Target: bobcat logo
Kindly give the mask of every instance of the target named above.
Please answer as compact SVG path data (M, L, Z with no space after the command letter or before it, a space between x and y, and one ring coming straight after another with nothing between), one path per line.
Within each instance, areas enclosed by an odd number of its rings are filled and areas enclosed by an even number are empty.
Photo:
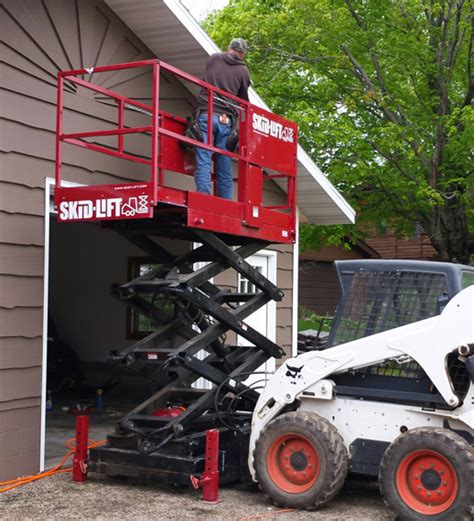
M291 384L296 385L297 380L301 379L302 377L301 372L304 366L298 367L293 367L286 364L287 369L286 376L292 379Z

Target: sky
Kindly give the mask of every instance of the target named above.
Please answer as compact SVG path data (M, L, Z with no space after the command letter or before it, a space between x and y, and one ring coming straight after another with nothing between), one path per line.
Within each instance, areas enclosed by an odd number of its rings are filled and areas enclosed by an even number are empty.
M215 9L219 9L225 7L229 2L229 0L180 0L183 5L190 11L195 18L199 21L203 20L210 11Z

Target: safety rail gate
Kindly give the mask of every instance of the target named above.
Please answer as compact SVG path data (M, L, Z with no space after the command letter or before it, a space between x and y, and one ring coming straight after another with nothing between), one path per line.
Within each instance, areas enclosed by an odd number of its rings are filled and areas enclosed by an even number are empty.
M185 209L187 226L223 233L256 238L279 243L295 242L296 183L297 169L297 125L277 115L255 106L156 59L144 61L59 72L57 96L56 167L55 203L60 221L118 220L152 218L156 215L155 208L172 205ZM164 72L206 90L208 95L208 113L210 120L214 111L214 97L218 96L231 104L238 113L239 141L237 153L213 147L211 131L205 144L185 136L186 122L184 118L172 115L160 109L160 75ZM186 160L185 145L199 147L228 156L238 163L238 196L236 202L192 191L177 189L165 184L165 171L188 175L194 174ZM149 180L135 179L132 168L129 183L67 187L62 186L62 159L64 142L149 167ZM74 132L63 132L66 109L64 87L72 85L90 91L117 105L117 127L112 129ZM151 104L144 103L85 80L106 73L121 71L134 68L152 68ZM278 205L265 204L263 197L264 181L277 181L286 193L286 203ZM150 148L148 157L126 151L125 137L138 134L151 136ZM148 125L134 127L125 125L125 114L127 110L137 111L149 116L151 120ZM115 147L91 140L115 137L117 141Z
M147 478L173 483L190 484L190 477L201 473L205 466L205 436L208 429L219 429L219 469L223 481L238 479L247 473L247 452L251 417L263 376L254 377L271 357L282 358L283 349L244 321L271 300L281 301L284 293L245 259L272 243L291 243L295 241L296 153L297 128L295 124L207 84L157 60L140 62L59 73L56 149L57 154L55 202L60 222L103 221L102 226L113 230L140 249L156 267L153 271L123 284L114 285L111 294L133 309L148 316L156 331L133 344L112 352L109 361L120 365L145 364L154 370L157 391L120 420L115 433L108 436L107 444L90 451L89 470L106 474ZM208 90L208 115L213 114L213 98L215 94L229 98L239 109L239 146L237 154L214 148L210 132L206 144L185 137L186 120L159 110L159 76L163 70ZM62 187L62 146L63 142L150 167L149 180L123 184ZM238 197L235 201L167 186L164 179L167 171L190 175L182 142L232 157L238 164ZM99 94L117 104L117 129L63 133L63 89L67 82ZM126 97L80 78L97 73L123 70L136 67L152 67L152 105ZM214 283L214 278L229 269L247 280L256 291L223 290ZM286 204L278 206L264 205L263 184L268 180L286 183ZM124 137L144 133L152 138L149 157L132 154L125 148ZM175 255L160 244L159 237L179 238L201 245L181 256ZM149 125L132 127L125 125L125 111L131 107L152 119ZM160 298L170 299L176 311L174 318L166 325L160 324ZM212 387L200 390L195 385L203 377ZM244 338L248 345L237 345L229 339ZM109 139L108 145L90 140L105 137ZM116 147L110 146L110 137L117 138Z

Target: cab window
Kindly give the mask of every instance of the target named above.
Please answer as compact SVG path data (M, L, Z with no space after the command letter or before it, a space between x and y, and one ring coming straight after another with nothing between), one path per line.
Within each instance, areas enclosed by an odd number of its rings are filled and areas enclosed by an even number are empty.
M470 286L474 285L474 272L471 272L463 271L461 275L461 285L463 289L468 288L466 287Z

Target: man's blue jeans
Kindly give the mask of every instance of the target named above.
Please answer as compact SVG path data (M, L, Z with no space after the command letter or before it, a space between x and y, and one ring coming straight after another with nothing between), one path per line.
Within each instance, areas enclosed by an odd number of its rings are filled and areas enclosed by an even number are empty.
M211 194L211 160L212 152L198 147L195 148L196 162L196 167L194 175L197 191L202 193ZM219 154L217 154L216 162L217 196L228 199L232 199L232 182L231 157ZM226 125L219 122L219 115L213 115L213 146L226 150L226 142L232 128L231 118ZM204 143L207 143L208 122L208 118L207 114L201 114L198 118L198 123L203 133Z

